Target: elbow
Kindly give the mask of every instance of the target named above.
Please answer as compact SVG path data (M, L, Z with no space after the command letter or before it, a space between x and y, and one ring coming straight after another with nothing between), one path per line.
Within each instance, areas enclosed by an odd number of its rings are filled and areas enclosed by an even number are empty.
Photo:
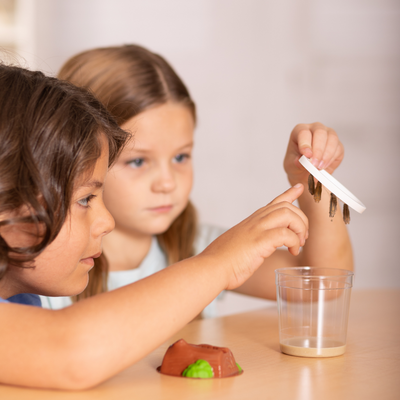
M98 385L105 380L98 377L93 376L93 374L89 374L85 373L87 371L81 371L75 368L74 371L67 371L62 380L57 386L56 389L72 391L80 391L90 389Z
M103 363L96 362L88 353L87 351L81 351L77 349L69 353L69 354L66 358L67 361L64 365L63 370L58 372L61 379L58 383L58 389L76 391L89 389L95 387L109 378L113 375L111 371L109 371L105 368Z
M88 342L85 338L79 335L70 334L65 337L68 337L67 341L64 340L63 345L58 348L58 356L54 358L59 361L53 366L52 374L54 378L52 388L57 389L75 391L90 389L98 385L109 378L118 371L114 371L109 367L110 363L100 361L106 359L103 354L99 354L96 350L95 346L91 346L91 341Z

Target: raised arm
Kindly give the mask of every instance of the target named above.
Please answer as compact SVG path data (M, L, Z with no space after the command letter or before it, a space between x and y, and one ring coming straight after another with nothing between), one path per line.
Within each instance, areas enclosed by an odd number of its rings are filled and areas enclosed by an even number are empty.
M298 256L294 256L283 250L279 250L266 260L253 276L240 287L236 289L237 292L254 296L272 299L276 299L275 278L274 270L278 268L296 266L321 266L329 268L336 268L353 270L353 258L352 249L347 229L343 221L341 210L338 208L334 218L329 217L330 192L323 186L321 201L317 204L306 188L298 200L300 208L307 216L309 220L309 237L301 252ZM290 137L284 162L284 167L291 185L300 182L307 188L309 174L298 161L303 154L309 158L317 168L323 169L332 174L344 158L344 150L343 146L334 130L319 123L312 124L299 124L293 130Z

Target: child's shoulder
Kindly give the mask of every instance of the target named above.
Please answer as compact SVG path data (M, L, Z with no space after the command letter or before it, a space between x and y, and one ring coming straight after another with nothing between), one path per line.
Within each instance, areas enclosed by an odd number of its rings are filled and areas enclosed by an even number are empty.
M194 244L195 250L196 255L201 252L212 242L222 234L226 231L226 229L212 225L206 224L200 224L198 228Z

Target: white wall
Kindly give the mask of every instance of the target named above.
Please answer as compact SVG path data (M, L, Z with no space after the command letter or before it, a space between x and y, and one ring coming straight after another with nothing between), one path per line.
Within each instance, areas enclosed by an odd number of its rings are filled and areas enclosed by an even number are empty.
M79 51L93 47L127 43L138 43L160 53L170 61L187 84L198 106L199 122L196 134L196 178L193 199L199 210L203 221L229 227L269 201L288 187L282 164L289 134L295 123L320 121L336 129L345 145L346 157L335 176L366 204L367 210L361 216L353 212L349 229L354 247L356 266L356 287L400 287L400 267L398 259L400 216L399 208L400 194L399 166L400 120L400 3L395 0L184 0L68 0L36 0L36 48L33 55L27 55L34 67L55 75L63 62Z

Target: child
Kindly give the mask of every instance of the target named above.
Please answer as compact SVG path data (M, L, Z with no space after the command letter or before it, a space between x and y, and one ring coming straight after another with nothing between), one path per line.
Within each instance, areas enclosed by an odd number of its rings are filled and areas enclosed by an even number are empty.
M0 64L0 313L1 329L0 352L0 383L42 388L83 389L93 386L119 372L152 351L193 318L223 290L239 287L279 246L287 246L291 254L297 255L307 238L308 222L303 212L291 204L303 191L303 185L297 184L239 224L222 235L200 254L175 264L133 284L83 300L61 310L49 310L23 304L14 304L6 299L19 294L18 303L24 303L24 294L55 296L71 296L79 294L87 285L89 272L101 251L101 240L114 226L113 220L104 206L102 196L108 165L114 161L127 138L98 101L86 91L36 72Z
M58 76L77 85L90 88L123 128L134 132L134 138L123 151L113 167L105 185L105 203L117 223L115 230L104 239L104 252L109 264L108 279L101 279L105 275L104 262L92 270L88 287L81 298L128 284L163 269L168 265L199 253L224 231L214 227L197 225L193 206L189 200L192 183L192 164L191 157L196 116L195 105L184 84L169 64L161 57L140 46L131 45L127 46L93 49L74 56L62 68ZM306 193L300 204L311 219L311 239L304 251L297 259L280 250L262 267L267 279L262 281L262 287L258 285L259 277L252 278L236 291L271 299L275 299L274 268L301 265L322 265L328 267L352 269L352 253L347 231L339 215L332 224L328 216L328 205L315 205L310 195ZM314 156L314 162L319 168L326 167L332 172L340 163L343 157L343 148L335 132L319 124L297 126L292 134L284 164L291 184L301 181L306 185L308 175L298 162L300 155ZM44 306L57 309L72 303L70 298L47 298L43 300ZM215 301L202 312L206 317L215 315ZM138 198L138 191L144 196ZM325 196L323 203L330 197Z

